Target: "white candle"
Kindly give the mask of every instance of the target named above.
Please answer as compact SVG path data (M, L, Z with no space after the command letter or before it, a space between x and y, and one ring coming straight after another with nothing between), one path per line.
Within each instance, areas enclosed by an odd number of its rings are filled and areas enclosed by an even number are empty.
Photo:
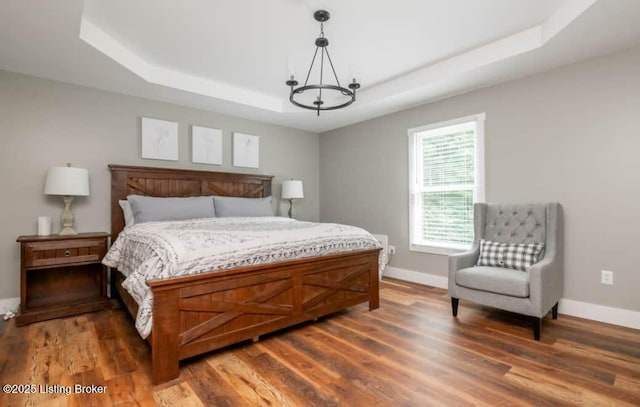
M38 233L36 233L40 236L47 236L51 234L51 218L46 216L41 216L39 217L38 218Z

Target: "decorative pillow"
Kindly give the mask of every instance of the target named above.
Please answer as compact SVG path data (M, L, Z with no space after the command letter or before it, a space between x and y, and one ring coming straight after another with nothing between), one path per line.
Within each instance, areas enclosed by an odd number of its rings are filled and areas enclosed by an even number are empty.
M220 217L245 217L268 216L274 216L274 210L272 204L272 197L258 198L225 197L219 196L213 196L216 215Z
M502 243L481 239L480 244L480 254L476 265L481 266L502 267L504 264L503 255L506 245L505 243Z
M133 210L128 200L119 200L119 205L121 208L123 212L125 224L125 228L131 226L135 223L134 217Z
M526 244L511 244L507 245L504 251L504 267L525 271L529 269L534 264L539 261L539 258L544 246L542 243L530 243Z
M127 199L131 206L133 213L135 223L155 221L181 220L188 219L214 217L215 213L212 196L190 197L169 197L165 198L136 195L129 195Z
M504 267L524 271L528 270L532 265L538 262L544 247L543 243L532 243L512 244L502 243L481 239L480 244L480 254L476 266Z

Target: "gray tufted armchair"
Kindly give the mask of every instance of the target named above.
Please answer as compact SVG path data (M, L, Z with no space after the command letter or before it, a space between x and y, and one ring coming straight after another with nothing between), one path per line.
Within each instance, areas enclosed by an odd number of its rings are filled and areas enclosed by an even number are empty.
M559 203L533 204L513 204L509 205L478 203L474 205L474 242L471 251L450 256L449 263L448 287L451 298L453 317L457 316L459 298L484 305L534 317L534 339L539 340L543 317L552 309L552 318L557 319L558 303L563 291L563 232L562 209ZM500 267L476 266L480 250L480 239L504 243L544 243L544 248L539 261L525 271L516 270Z

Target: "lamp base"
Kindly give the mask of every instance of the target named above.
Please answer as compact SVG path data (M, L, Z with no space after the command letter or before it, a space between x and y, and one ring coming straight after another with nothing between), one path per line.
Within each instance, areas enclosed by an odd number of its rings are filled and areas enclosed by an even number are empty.
M71 227L64 227L60 232L58 235L62 235L60 236L67 235L77 235L78 233Z
M289 199L290 203L288 214L289 218L295 218L294 201L294 199Z
M61 223L63 227L59 234L60 235L76 235L78 234L73 228L74 215L73 214L70 207L72 200L73 202L73 197L69 196L64 197L65 208L63 213L61 217Z

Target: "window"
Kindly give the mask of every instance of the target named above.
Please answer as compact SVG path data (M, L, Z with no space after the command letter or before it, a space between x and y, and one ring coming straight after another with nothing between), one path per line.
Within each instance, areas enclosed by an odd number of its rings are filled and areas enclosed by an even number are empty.
M483 156L484 114L471 116L412 129L408 131L409 140L410 250L441 254L448 254L469 248L473 241L473 203L484 200L484 160Z

